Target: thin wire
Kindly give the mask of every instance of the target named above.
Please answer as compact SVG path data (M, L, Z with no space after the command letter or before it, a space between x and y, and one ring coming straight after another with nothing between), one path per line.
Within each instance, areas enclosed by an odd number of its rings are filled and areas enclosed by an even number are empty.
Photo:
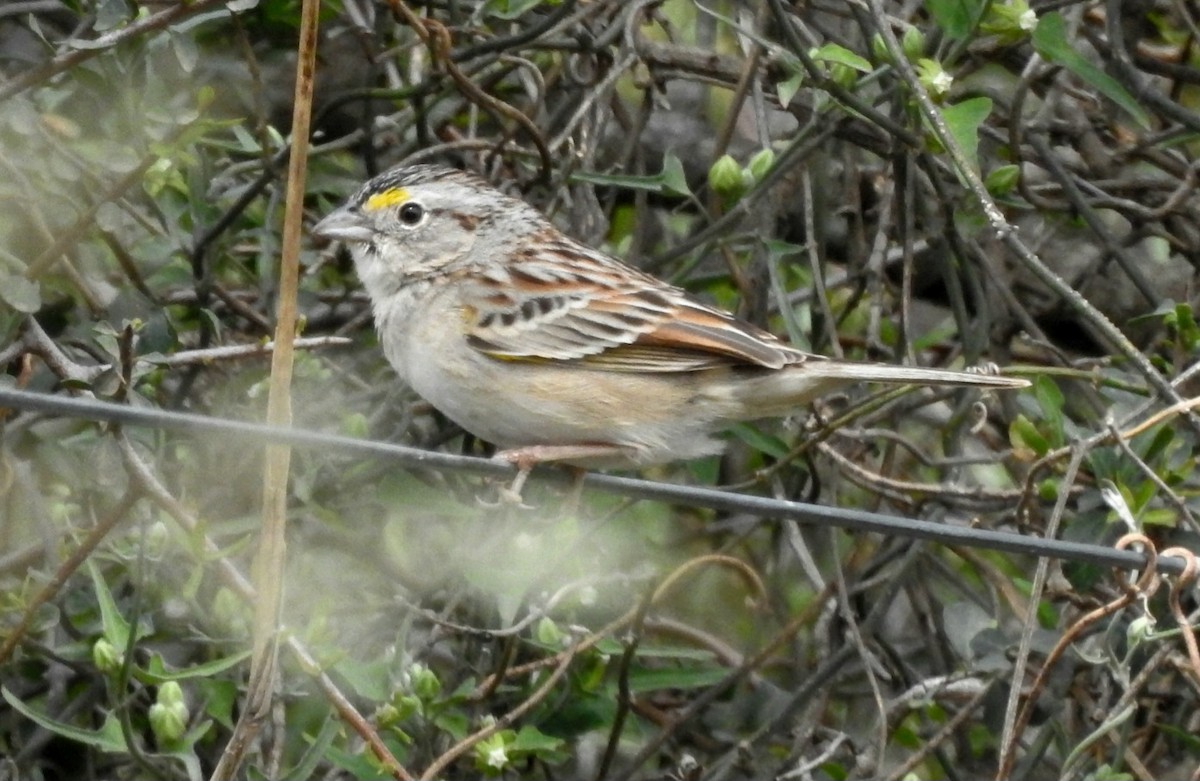
M670 484L590 472L584 479L585 486L601 491L630 497L729 512L738 512L814 525L831 525L852 531L877 533L936 542L945 545L987 549L1023 555L1089 563L1124 570L1143 569L1147 562L1146 554L1094 544L1039 538L1014 533L943 524L845 508L829 507L699 487ZM445 469L497 476L515 476L515 467L499 461L423 450L394 444L292 428L148 408L137 408L89 399L65 397L0 387L0 408L11 408L89 420L202 434L222 434L263 444L286 444L296 447L331 450L389 460L411 467ZM1156 563L1160 571L1180 575L1187 565L1182 557L1163 557ZM544 476L557 480L570 480L570 476L549 470Z

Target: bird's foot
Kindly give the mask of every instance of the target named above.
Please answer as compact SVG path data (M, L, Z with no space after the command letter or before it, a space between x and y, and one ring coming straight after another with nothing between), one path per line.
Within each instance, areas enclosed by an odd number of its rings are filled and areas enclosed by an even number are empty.
M498 503L530 509L522 500L522 492L532 468L541 463L570 462L592 459L599 459L619 457L627 453L626 449L614 445L598 444L582 444L578 445L536 445L499 451L492 458L497 461L511 464L517 467L517 474L511 484L500 489ZM582 471L579 467L569 466L575 474L571 497L572 506L577 506L582 489Z

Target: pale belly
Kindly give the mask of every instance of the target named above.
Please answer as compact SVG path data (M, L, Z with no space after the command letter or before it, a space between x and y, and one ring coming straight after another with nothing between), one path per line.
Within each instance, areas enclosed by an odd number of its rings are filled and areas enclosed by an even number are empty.
M386 355L399 374L419 395L468 432L505 450L537 445L609 445L621 448L628 456L614 461L631 464L661 463L719 452L723 444L712 436L730 419L728 405L704 391L700 374L641 374L594 370L567 363L507 361L490 357L472 348L463 336L459 312L446 306L439 317L427 317L424 322L378 322ZM404 311L436 311L439 307L418 307Z
M417 393L468 432L505 450L535 445L613 445L627 452L627 457L615 460L635 464L661 463L719 452L722 444L711 436L715 427L712 405L689 401L694 395L678 378L667 375L637 375L546 364L503 361L478 353L456 338L431 338L419 343L411 343L394 364Z

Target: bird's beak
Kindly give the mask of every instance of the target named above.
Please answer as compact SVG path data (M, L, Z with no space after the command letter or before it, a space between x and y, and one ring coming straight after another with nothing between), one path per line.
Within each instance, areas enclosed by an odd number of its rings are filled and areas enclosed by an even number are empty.
M330 239L336 239L349 242L368 242L373 238L374 232L367 222L364 215L359 210L344 206L330 213L313 227L312 231L314 235Z

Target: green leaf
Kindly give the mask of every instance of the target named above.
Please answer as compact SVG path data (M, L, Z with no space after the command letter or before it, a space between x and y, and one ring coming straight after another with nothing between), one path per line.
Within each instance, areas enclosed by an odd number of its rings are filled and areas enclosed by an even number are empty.
M1154 482L1147 480L1126 489L1129 495L1129 503L1134 514L1139 516L1156 494L1158 489Z
M464 739L470 730L471 724L466 712L456 710L449 712L441 713L434 718L434 724L440 729L448 733L456 741Z
M1200 329L1197 325L1195 316L1189 303L1178 303L1175 308L1174 326L1178 333L1180 341L1187 350L1191 351L1200 339Z
M1180 527L1180 516L1178 511L1173 507L1160 507L1156 508L1150 508L1142 512L1139 518L1143 528L1152 527L1168 528L1172 529Z
M1160 722L1158 726L1166 733L1174 737L1192 753L1200 753L1200 735L1189 728L1178 726L1164 722Z
M345 771L349 777L357 779L373 779L386 777L378 763L373 761L373 755L369 752L350 752L335 744L327 748L323 755L323 759L335 767ZM385 738L384 742L394 754L403 757L405 752L392 740ZM304 777L289 774L288 778L297 778Z
M16 697L5 687L0 687L0 693L13 709L48 731L74 741L111 753L127 753L128 747L122 734L119 720L114 713L109 712L102 727L98 730L87 730L59 721L36 711Z
M1012 164L997 167L989 172L984 182L986 189L994 196L1003 196L1009 194L1019 182L1020 170L1019 166Z
M1056 12L1041 15L1032 36L1032 42L1036 51L1048 61L1063 66L1115 103L1145 128L1151 127L1149 118L1129 92L1119 83L1091 62L1073 47L1067 38L1064 20L1060 14Z
M35 281L27 279L23 274L6 274L0 277L0 299L17 311L26 314L37 312L41 306L39 284Z
M342 721L334 717L332 713L327 713L317 734L313 736L306 731L302 737L310 745L295 766L286 774L286 778L298 779L305 778L317 778L320 774L320 765L327 750L332 747L342 728Z
M979 170L977 153L978 147L978 129L987 118L992 108L992 101L986 97L975 97L941 109L943 117L951 134L966 156L972 167L977 171Z
M833 43L829 43L810 51L810 56L813 60L840 64L864 73L869 73L873 70L871 64L867 59L840 45Z
M207 307L202 307L199 311L200 316L205 320L214 338L214 341L220 342L223 333L221 320L213 310Z
M658 194L692 195L687 183L682 164L676 155L668 153L664 156L663 169L659 174L647 176L614 174L603 174L595 172L577 172L571 176L572 181L607 186L646 191Z
M691 195L682 163L675 155L668 153L664 155L663 170L661 174L664 190L670 193L687 196Z
M198 61L200 56L196 40L193 36L184 34L171 34L168 40L183 72L188 74L192 73Z
M1049 451L1049 444L1047 440L1038 430L1034 423L1023 415L1018 415L1010 426L1009 435L1010 443L1017 448L1023 447L1033 451L1036 455L1041 456Z
M530 725L525 725L519 731L507 745L508 750L514 753L545 755L559 752L565 747L565 741L559 738L547 735Z
M685 660L701 662L709 662L714 658L711 651L706 649L677 646L665 646L651 647L647 646L639 648L637 654L639 659L662 659ZM625 649L618 644L614 648L606 651L610 656L622 653Z
M384 701L391 696L391 688L388 664L383 660L369 661L359 661L348 657L339 660L332 668L347 681L350 686L358 695L374 701Z
M776 90L780 105L786 109L790 104L795 95L799 90L803 83L805 76L803 70L795 70L787 79L777 84Z
M239 687L234 681L226 680L201 679L197 684L197 689L204 694L200 699L204 704L204 713L229 730L233 728L233 709L239 695Z
M714 685L724 679L729 671L722 668L702 668L698 669L668 668L666 669L642 669L632 671L629 677L630 690L637 693L667 689L683 689L702 688Z
M535 7L542 4L545 0L491 0L485 7L485 13L490 16L504 20L515 19Z
M762 149L753 156L747 164L746 169L750 174L756 184L761 181L770 171L774 165L776 160L776 156L774 152L770 147Z
M210 678L235 666L250 657L251 651L245 651L233 655L176 671L168 670L160 654L154 654L151 658L144 673L138 676L147 682L156 684L168 681L178 681L196 678Z
M124 0L99 0L96 5L95 16L93 26L98 32L106 32L127 23L130 19L131 13L128 3Z
M786 457L789 450L785 442L778 438L767 434L748 424L736 424L729 429L735 436L756 450L765 453L778 460Z
M936 23L949 39L960 39L966 37L972 30L981 12L984 0L925 0L925 6Z
M792 280L785 280L785 275L789 270L793 272L790 276L795 276L796 269L802 269L803 265L784 263L785 258L795 255L802 255L806 250L802 246L774 239L764 240L768 253L767 264L772 293L780 304L779 310L787 332L788 337L792 344L802 349L809 346L807 332L800 321L801 314L797 308L786 304L789 290L796 285ZM803 272L800 284L811 285L809 274Z
M102 622L105 638L119 651L124 653L129 646L130 630L130 625L121 615L107 585L93 561L89 559L87 563L93 582Z
M1065 400L1061 390L1055 382L1046 376L1038 376L1034 382L1034 395L1038 402L1044 417L1050 427L1051 441L1055 447L1061 446L1065 443L1064 416L1062 411Z
M1174 429L1170 426L1161 426L1155 432L1151 440L1143 452L1142 459L1148 463L1153 463L1161 454L1165 452L1169 444L1174 440L1176 433Z

